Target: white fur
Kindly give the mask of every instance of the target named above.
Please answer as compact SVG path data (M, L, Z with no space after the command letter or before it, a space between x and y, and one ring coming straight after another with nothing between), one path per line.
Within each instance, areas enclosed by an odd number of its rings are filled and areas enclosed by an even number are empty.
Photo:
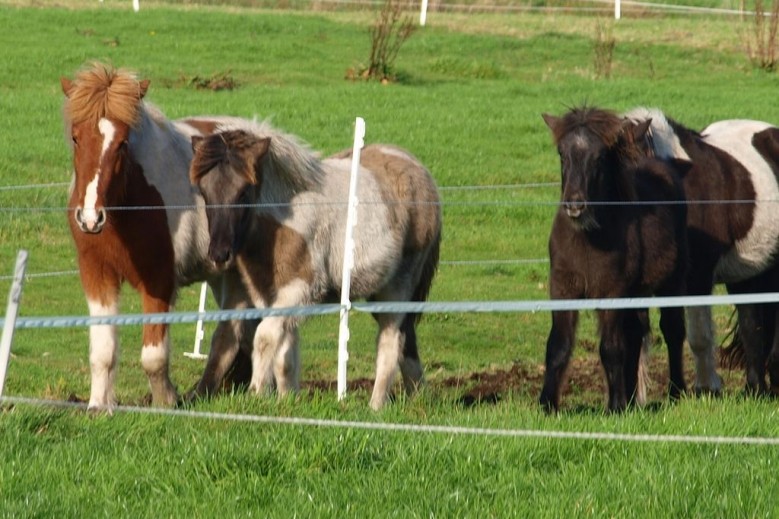
M299 389L299 362L297 322L298 318L287 316L272 316L263 319L256 330L252 355L253 370L250 389L256 393L268 392L275 374L279 396ZM239 261L239 267L256 308L282 308L300 306L310 304L310 287L307 282L300 279L295 280L278 290L274 301L269 301L256 291L253 283L246 273L244 264Z
M626 118L636 122L641 122L651 119L649 130L653 140L655 156L662 159L669 159L673 158L677 159L690 161L691 160L682 146L677 135L676 135L663 112L656 108L638 107L624 114Z
M717 282L734 282L744 280L765 270L773 261L779 239L779 204L779 185L771 167L751 144L753 135L772 126L766 123L746 120L731 120L714 123L701 132L704 140L708 143L728 153L742 164L750 173L756 200L753 216L753 224L748 233L744 238L736 242L734 247L719 261L715 274Z
M90 409L97 408L103 408L110 411L116 404L114 393L114 383L119 352L118 348L117 329L115 325L92 325L89 330L90 340L91 393L88 405ZM117 315L118 309L117 304L104 305L97 301L87 300L90 316L110 316Z

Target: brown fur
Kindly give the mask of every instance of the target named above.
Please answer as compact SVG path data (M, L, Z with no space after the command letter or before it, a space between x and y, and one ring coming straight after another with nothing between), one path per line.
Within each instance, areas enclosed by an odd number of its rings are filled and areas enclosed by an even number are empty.
M66 115L74 125L85 121L95 126L100 118L108 118L130 126L137 124L139 117L139 102L145 94L149 84L148 80L139 81L132 72L98 63L78 72L74 81L65 78L61 79L63 90L68 98L65 107Z
M237 258L241 271L246 273L251 280L251 286L258 290L263 300L271 304L276 298L276 292L279 287L285 286L296 279L301 279L308 283L312 281L311 259L307 244L301 235L288 227L281 225L272 218L259 215L251 224L257 228L249 231L253 236L262 237L248 242L243 254ZM251 258L250 262L245 260Z
M139 123L141 115L141 101L148 87L148 81L138 81L132 73L96 63L91 68L81 70L73 81L63 77L61 84L66 97L65 116L68 133L79 143L73 147L74 187L70 195L68 220L77 251L83 291L89 301L98 301L105 307L117 307L121 284L126 281L141 293L143 312L148 313L168 312L175 294L176 284L173 247L162 196L146 179L140 165L133 158L126 145L131 128ZM150 359L163 358L163 363L151 359L145 367L151 385L153 401L159 405L170 405L176 401L176 392L169 379L166 355L168 324L148 324L143 325L143 346L164 348L164 354L151 354ZM85 187L98 170L101 174L97 209L103 211L106 207L104 224L92 232L83 231L73 217L84 202ZM98 127L98 120L108 118L115 127L115 134L110 147L102 152L103 138ZM113 405L99 390L96 394L94 386L90 406ZM161 208L135 211L114 210L110 207L157 206ZM106 390L113 394L112 382L107 382ZM103 360L98 360L99 366L106 367Z

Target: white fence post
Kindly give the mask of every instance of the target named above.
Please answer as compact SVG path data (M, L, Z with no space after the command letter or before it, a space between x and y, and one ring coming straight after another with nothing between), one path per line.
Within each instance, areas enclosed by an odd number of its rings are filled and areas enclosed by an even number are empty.
M18 254L12 284L9 293L6 315L2 332L0 339L0 397L2 397L10 355L10 351L20 302L28 254L26 250L20 250Z
M421 2L420 15L420 25L425 27L426 23L426 18L428 6L428 0L422 0Z
M357 184L361 150L364 145L365 123L362 118L356 117L355 130L346 222L341 297L338 356L337 389L337 397L339 401L345 397L346 391L346 373L348 358L348 350L347 346L350 333L348 324L349 312L351 308L350 293L351 271L354 265L354 250L353 229L356 222L358 201L357 192Z
M201 353L201 344L204 338L203 322L202 317L197 320L194 346L193 348L193 352L185 352L184 355L190 358L197 359L204 359L208 357ZM199 305L198 310L199 314L203 314L205 310L205 306L208 286L204 281L201 286Z
M619 20L621 17L621 0L615 0L614 13L615 20Z

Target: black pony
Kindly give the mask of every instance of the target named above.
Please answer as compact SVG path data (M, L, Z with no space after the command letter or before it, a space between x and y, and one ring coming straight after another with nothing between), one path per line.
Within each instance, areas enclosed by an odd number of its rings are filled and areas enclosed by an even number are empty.
M689 164L681 161L665 161L646 157L635 143L643 138L650 122L636 124L609 111L586 107L573 109L561 118L544 114L543 118L551 130L560 156L562 177L562 202L555 218L549 241L550 267L550 298L558 299L604 298L684 295L687 270L686 208L681 179ZM608 411L623 411L635 394L642 342L648 326L647 309L598 310L601 360L608 380ZM554 311L547 345L545 379L539 402L548 411L558 410L563 378L574 348L578 311ZM660 326L669 351L671 397L676 397L685 389L682 354L685 335L683 308L663 308Z

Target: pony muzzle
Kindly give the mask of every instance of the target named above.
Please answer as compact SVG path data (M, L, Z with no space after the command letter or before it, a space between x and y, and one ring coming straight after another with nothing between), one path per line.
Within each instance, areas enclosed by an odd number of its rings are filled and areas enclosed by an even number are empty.
M74 218L79 228L86 233L96 234L101 232L107 219L105 208L93 209L84 209L80 206L75 209Z
M563 203L566 214L569 218L578 219L582 214L586 208L586 202L582 199L574 199Z
M219 271L225 270L233 265L235 256L229 248L209 248L208 256L215 268Z

